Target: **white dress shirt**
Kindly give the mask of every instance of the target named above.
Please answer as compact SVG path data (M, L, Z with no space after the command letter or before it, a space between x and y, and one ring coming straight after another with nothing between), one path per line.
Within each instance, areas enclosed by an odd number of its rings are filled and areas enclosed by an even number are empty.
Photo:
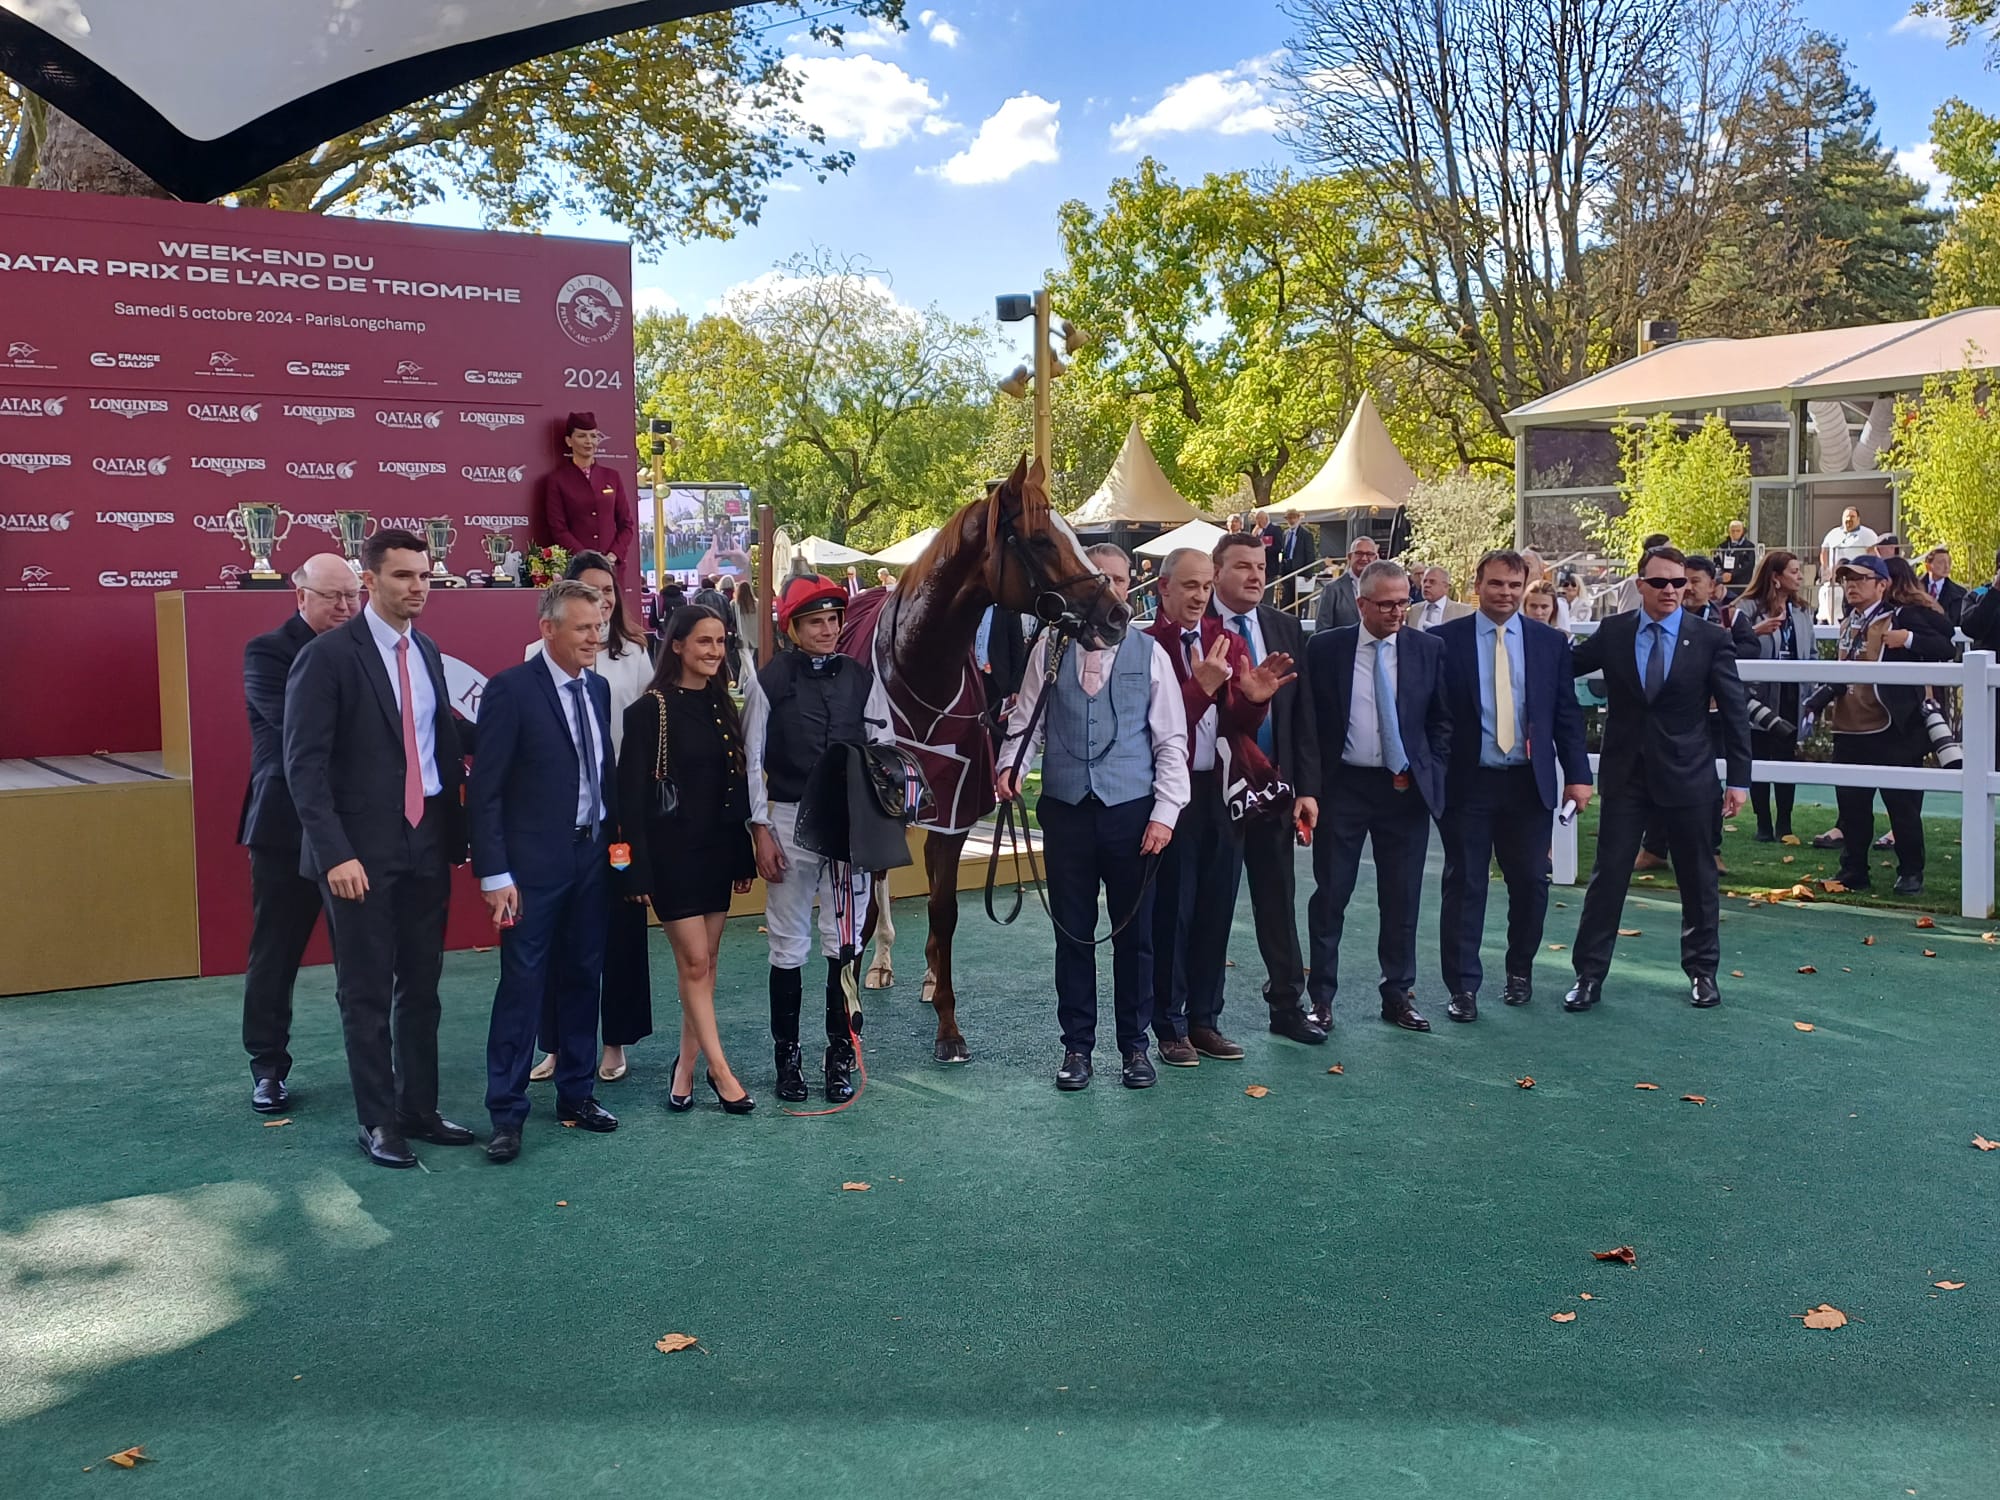
M1421 607L1416 623L1419 628L1428 630L1444 622L1446 600L1441 599L1434 601L1425 601Z
M1181 689L1172 663L1156 640L1150 663L1147 722L1153 757L1153 804L1149 820L1172 829L1191 794ZM1047 673L1048 638L1046 634L1033 646L1007 725L998 767L1012 771L1020 748L1019 742L1035 712ZM1101 685L1108 685L1116 648L1094 651L1072 648L1068 653L1081 686L1087 661ZM1046 720L1037 724L1019 773L1024 777L1037 766L1045 743Z
M622 752L624 710L645 694L651 684L654 667L643 643L628 643L622 656L613 657L606 640L591 671L605 679L610 690L609 719L614 759ZM544 649L539 637L524 650L524 660L531 660ZM605 641L608 631L606 626L600 633L600 639Z
M579 758L575 825L579 827L597 822L601 816L601 790L596 784L596 776L601 774L603 751L599 727L589 709L588 670L569 675L542 649L542 658L554 683L572 743L587 747L590 759ZM515 883L510 871L480 878L481 892L507 889ZM575 696L568 690L568 683L585 682L583 723L579 724Z
M1193 727L1193 743L1190 770L1204 772L1214 770L1216 765L1216 744L1218 729L1218 711L1212 702ZM1204 655L1197 627L1193 628L1194 641L1187 640L1191 629L1183 627L1180 633L1180 645L1184 664L1192 676L1194 664Z
M412 632L407 650L412 702L423 792L426 797L439 795L443 789L436 759L435 718L437 703L426 660ZM398 644L405 636L373 610L372 603L363 610L372 636L382 657L392 695L396 698L399 714L406 710L401 698Z
M1386 669L1392 688L1399 687L1399 654L1396 650L1397 635L1393 633L1377 641L1363 628L1360 632L1355 655L1347 729L1341 757L1344 763L1358 766L1385 767L1376 702L1375 675L1377 653L1386 653Z

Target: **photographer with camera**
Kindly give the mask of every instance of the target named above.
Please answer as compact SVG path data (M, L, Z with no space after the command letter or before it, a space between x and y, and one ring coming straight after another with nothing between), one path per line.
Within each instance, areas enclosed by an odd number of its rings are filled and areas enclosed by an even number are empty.
M1814 621L1812 611L1803 601L1802 561L1792 552L1775 548L1758 561L1740 598L1734 623L1750 630L1759 659L1806 661L1814 658ZM1793 761L1799 757L1801 687L1798 683L1748 682L1749 704L1752 751L1754 759ZM1787 782L1771 783L1753 781L1750 788L1758 842L1771 843L1790 835L1795 786Z
M1852 661L1951 661L1951 625L1936 601L1913 583L1893 582L1885 560L1865 553L1841 563L1836 575L1849 611L1841 626L1840 657ZM1925 722L1923 689L1912 686L1854 683L1821 688L1803 706L1815 711L1824 705L1832 731L1834 763L1918 767L1932 748ZM1879 792L1895 838L1898 875L1893 888L1898 895L1920 894L1924 885L1925 849L1921 816L1922 792L1885 788ZM1843 854L1837 880L1850 891L1870 888L1868 859L1874 832L1874 788L1842 786L1836 789Z

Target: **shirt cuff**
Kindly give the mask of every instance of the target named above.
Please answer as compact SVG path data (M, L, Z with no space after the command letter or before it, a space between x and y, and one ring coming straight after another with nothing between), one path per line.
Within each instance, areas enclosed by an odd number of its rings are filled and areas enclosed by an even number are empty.
M504 872L493 876L482 877L480 881L480 889L482 893L489 893L494 891L503 890L515 884L511 873Z
M1150 821L1158 823L1170 830L1176 828L1181 807L1167 802L1163 799L1157 799L1153 805L1150 816Z

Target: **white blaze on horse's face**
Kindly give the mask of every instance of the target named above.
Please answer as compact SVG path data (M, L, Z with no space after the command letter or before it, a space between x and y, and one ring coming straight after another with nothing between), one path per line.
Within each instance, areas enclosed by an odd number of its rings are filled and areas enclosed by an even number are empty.
M1103 571L1088 554L1081 539L1063 517L1051 510L1048 524L1059 554L1068 553L1060 559L1061 576L1074 580L1063 591L1067 605L1083 614L1084 626L1080 639L1085 647L1096 650L1118 644L1132 616L1120 592L1111 586Z

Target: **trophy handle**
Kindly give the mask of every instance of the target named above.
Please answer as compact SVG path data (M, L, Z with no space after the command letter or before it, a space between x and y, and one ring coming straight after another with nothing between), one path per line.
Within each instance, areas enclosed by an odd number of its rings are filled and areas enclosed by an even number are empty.
M364 540L375 533L379 528L379 522L372 513L365 516L361 536Z
M455 527L448 526L445 530L443 546L447 553L456 545L458 534Z
M291 514L278 509L274 516L273 546L282 541L288 534L294 519Z

